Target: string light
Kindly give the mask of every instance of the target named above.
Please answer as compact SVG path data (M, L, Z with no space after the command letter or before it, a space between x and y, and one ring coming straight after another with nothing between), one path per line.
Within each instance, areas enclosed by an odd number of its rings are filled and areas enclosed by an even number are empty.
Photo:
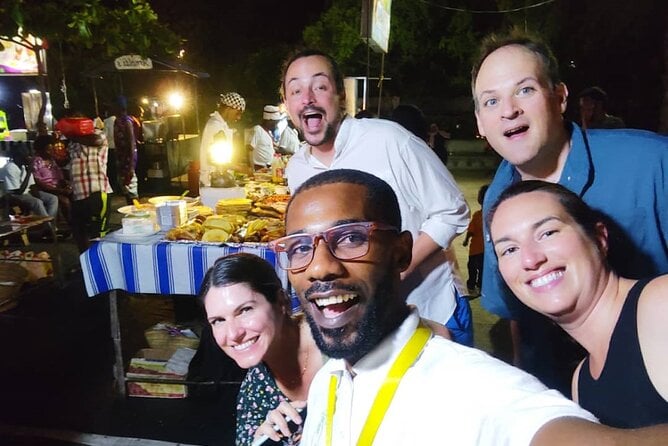
M441 5L432 3L424 0L420 0L421 3L431 6L447 10L458 12L465 12L475 14L498 14L516 12L539 7L543 6L547 4L553 3L557 0L547 0L531 5L521 7L502 10L471 10L462 8L458 8Z

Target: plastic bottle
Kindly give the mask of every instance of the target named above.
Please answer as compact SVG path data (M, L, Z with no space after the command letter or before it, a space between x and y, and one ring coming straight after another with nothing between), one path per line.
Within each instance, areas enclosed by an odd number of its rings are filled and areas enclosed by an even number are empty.
M273 158L271 166L272 182L278 184L283 184L284 180L284 173L285 165L280 154L275 154Z

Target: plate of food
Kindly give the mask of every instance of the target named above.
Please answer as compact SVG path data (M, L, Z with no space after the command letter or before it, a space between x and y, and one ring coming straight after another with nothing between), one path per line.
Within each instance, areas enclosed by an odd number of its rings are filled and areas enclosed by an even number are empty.
M151 204L140 204L139 206L133 205L128 205L121 207L117 209L118 212L125 215L142 213L146 212L155 211L155 206Z

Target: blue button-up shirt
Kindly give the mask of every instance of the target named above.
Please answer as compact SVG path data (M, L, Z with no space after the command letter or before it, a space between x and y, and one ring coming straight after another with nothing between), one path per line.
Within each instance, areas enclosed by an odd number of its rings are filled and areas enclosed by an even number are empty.
M668 137L646 131L625 129L621 130L583 130L574 123L572 127L571 146L559 183L577 194L592 208L604 214L610 237L609 261L615 270L624 277L639 278L668 272ZM498 263L488 232L488 221L485 214L485 245L482 296L482 304L488 311L506 318L515 318L520 307L519 302L505 284L498 270ZM513 165L504 160L499 167L485 197L484 206L485 213L491 208L505 188L521 180L519 174Z

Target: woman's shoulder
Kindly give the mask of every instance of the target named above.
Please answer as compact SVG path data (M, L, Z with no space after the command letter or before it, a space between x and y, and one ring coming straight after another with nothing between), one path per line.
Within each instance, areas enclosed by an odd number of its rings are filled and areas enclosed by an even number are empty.
M239 399L251 400L256 403L260 402L259 405L263 405L261 402L272 401L277 398L285 398L277 385L273 376L264 363L261 363L249 369L248 369L240 388L239 393Z
M263 385L267 383L271 383L275 385L275 381L271 372L263 362L260 362L259 364L248 369L245 376L243 383L246 383L256 385Z
M650 280L642 291L638 302L637 321L638 338L643 359L652 383L662 397L668 401L668 348L665 342L668 337L668 325L666 321L668 314L668 275L662 275Z
M654 337L658 332L668 334L668 324L666 324L666 315L668 315L668 274L655 277L647 282L640 292L638 299L637 310L637 315L638 331L639 335L645 330L647 335Z
M652 311L656 311L657 308L668 309L668 274L664 274L649 280L641 292L638 307L638 311L652 308Z

